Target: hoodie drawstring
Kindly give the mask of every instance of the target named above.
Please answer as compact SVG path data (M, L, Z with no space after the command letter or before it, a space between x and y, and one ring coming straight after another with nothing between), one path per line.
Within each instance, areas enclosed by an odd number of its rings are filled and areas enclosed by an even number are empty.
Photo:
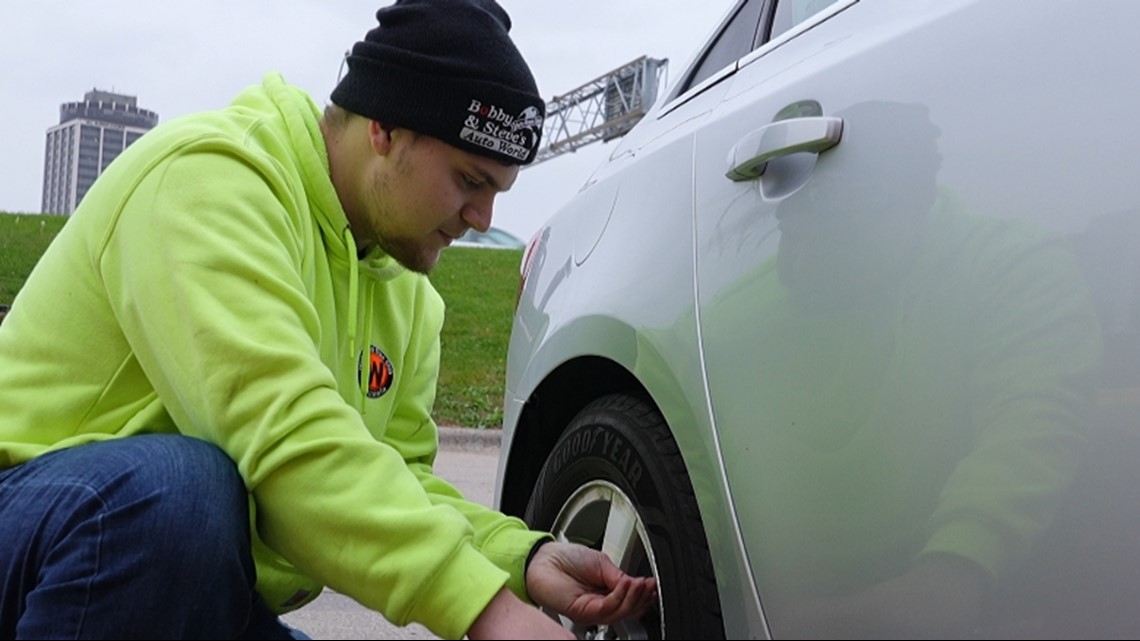
M360 412L362 416L366 413L367 405L365 402L367 398L367 388L371 372L371 346L368 340L368 336L365 336L365 343L364 348L368 353L368 362L369 364L367 374L361 379ZM373 306L372 297L374 289L374 283L370 281L366 285L366 290L364 296L365 311L364 309L365 319L364 330L366 333L371 331L373 320Z
M358 349L357 328L359 267L357 258L355 254L355 243L350 230L346 225L343 232L346 249L348 250L349 274L348 309L348 343L353 350ZM361 394L361 406L362 410L366 377L367 373L364 368L369 364L364 361L364 352L359 352L358 368Z

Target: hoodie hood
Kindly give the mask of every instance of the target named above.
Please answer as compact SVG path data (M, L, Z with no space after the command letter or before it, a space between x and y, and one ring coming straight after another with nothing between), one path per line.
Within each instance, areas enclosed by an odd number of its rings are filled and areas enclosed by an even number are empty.
M321 111L309 95L296 86L287 84L279 73L271 72L265 75L262 84L249 87L234 100L230 107L237 109L248 109L263 115L276 113L282 126L261 127L250 133L255 136L264 132L275 137L281 131L286 131L289 139L278 142L289 147L302 170L300 174L313 216L320 228L331 258L343 266L358 269L360 273L381 282L388 281L404 272L405 268L381 250L374 248L362 258L358 258L354 239L349 228L348 221L330 177L330 165L324 138L319 126Z

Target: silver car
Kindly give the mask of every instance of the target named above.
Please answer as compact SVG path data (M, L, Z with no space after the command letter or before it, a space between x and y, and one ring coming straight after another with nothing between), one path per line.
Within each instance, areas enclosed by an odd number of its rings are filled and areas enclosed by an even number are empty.
M623 569L659 580L659 606L640 619L576 632L586 638L857 637L1137 638L1140 632L1140 114L1139 2L1039 0L746 0L736 3L676 83L528 246L510 347L503 442L497 485L498 506L560 536L605 550Z

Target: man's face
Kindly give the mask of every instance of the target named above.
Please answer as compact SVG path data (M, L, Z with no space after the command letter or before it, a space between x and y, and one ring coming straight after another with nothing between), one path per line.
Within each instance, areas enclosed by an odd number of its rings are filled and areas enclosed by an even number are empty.
M438 260L440 251L470 228L485 232L491 225L493 200L498 193L510 189L517 177L519 168L461 150L432 137L397 129L390 132L391 147L385 159L372 173L370 184L364 186L359 228L353 230L358 239L368 245L375 244L407 268L422 273L428 273Z

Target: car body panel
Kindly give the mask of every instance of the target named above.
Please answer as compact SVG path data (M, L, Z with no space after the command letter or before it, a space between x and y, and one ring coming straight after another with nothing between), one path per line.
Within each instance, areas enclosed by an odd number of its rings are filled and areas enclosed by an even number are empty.
M1138 456L1134 427L1140 424L1140 182L1134 178L1140 88L1121 74L1140 63L1140 50L1123 27L1140 19L1140 4L1126 3L851 0L818 5L794 27L655 109L624 138L577 196L539 232L511 338L503 447L496 490L499 501L529 492L521 469L541 457L559 422L527 413L562 395L573 405L595 391L642 390L669 423L693 483L719 584L725 633L732 638L810 634L800 603L806 595L841 593L904 571L899 566L926 554L961 554L1022 590L1036 581L1043 593L1087 580L1087 593L1067 600L1072 628L989 628L988 633L1136 633L1136 616L1119 607L1139 577L1134 547L1121 534L1139 513L1127 483L1096 485L1095 502L1118 515L1091 546L1072 557L1089 566L1079 571L1035 560L1054 544L1049 527L1071 488L1080 486L1086 442L1105 443L1099 432L1114 433L1118 459ZM751 134L789 119L840 118L840 141L826 151L778 156L753 181L726 178L733 152ZM1006 532L1003 552L947 535L965 512ZM1014 594L997 607L1023 603L1026 594Z

